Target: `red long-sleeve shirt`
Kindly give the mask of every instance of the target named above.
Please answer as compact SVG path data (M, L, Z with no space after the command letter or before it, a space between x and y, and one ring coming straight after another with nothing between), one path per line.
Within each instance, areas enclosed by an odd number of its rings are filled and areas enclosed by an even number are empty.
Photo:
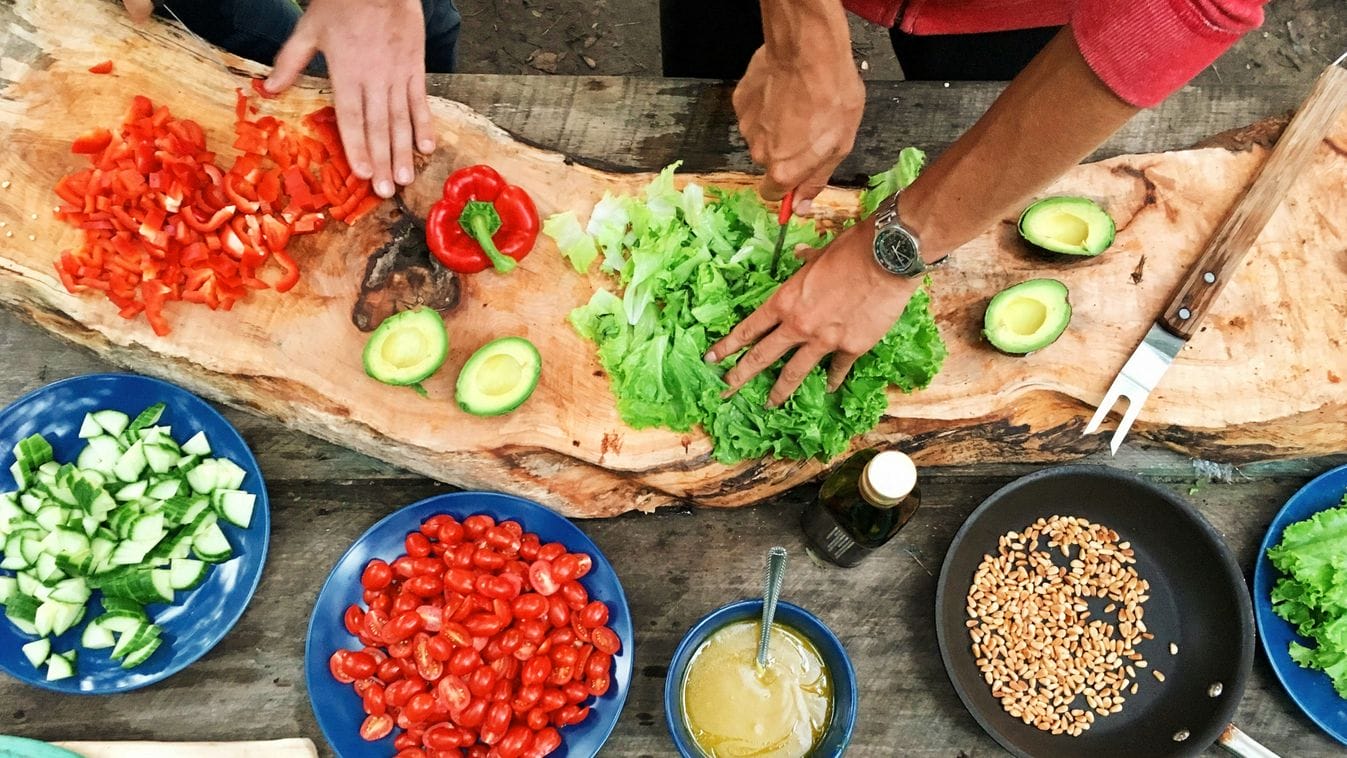
M1262 24L1264 0L843 0L849 10L886 28L898 23L903 31L918 35L976 33L1070 24L1078 45L1089 66L1122 99L1141 108L1156 105L1193 78L1246 33Z

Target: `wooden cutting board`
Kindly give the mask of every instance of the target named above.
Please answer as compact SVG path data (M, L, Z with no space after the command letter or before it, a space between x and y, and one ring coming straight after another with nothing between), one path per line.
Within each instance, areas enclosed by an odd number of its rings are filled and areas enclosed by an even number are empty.
M727 468L711 461L705 436L625 427L592 347L574 334L564 317L606 281L574 274L545 236L518 272L457 278L430 271L407 222L390 202L352 228L339 225L293 245L305 277L291 293L256 292L228 314L179 303L168 308L173 333L157 338L142 320L124 321L102 297L69 295L51 265L59 251L77 244L77 234L51 216L56 180L85 161L67 150L71 139L86 127L117 125L133 95L142 94L205 126L213 148L228 154L236 87L247 83L216 64L217 54L166 24L134 26L115 2L18 0L0 6L0 27L10 31L0 46L0 182L0 300L36 323L129 369L164 377L218 400L266 414L304 431L456 485L515 492L576 516L604 516L683 501L724 507L755 502L820 473L821 462L754 461ZM900 444L926 466L991 460L1046 461L1075 457L1103 448L1107 437L1081 438L1084 421L1211 231L1266 156L1265 148L1237 151L1217 148L1117 158L1073 169L1052 191L1091 196L1104 202L1118 223L1117 242L1100 258L1065 265L1035 257L1016 240L1012 217L962 250L935 278L936 308L952 355L930 388L914 395L893 394L887 419L856 445ZM1347 313L1347 122L1346 116L1270 224L1208 322L1148 401L1131 435L1206 458L1236 461L1326 453L1347 448L1347 349L1342 342ZM516 141L459 103L434 100L441 146L404 197L411 210L424 215L451 169L485 161L531 192L542 214L574 209L584 218L603 192L636 193L650 175L605 173ZM421 300L443 309L451 336L451 355L441 372L426 382L429 399L365 378L359 356L370 326L391 310ZM999 355L980 340L981 316L988 298L1004 286L1045 275L1067 283L1075 312L1069 331L1052 347L1023 359ZM498 419L476 419L456 409L452 395L457 371L477 346L504 335L523 335L539 346L545 365L537 392L519 411ZM293 123L330 100L324 82L312 81L262 109ZM855 193L830 188L815 205L828 224L854 214ZM730 187L752 186L746 174L711 174L683 178ZM117 62L113 75L91 76L86 67L109 57ZM226 57L240 75L261 70L243 60Z

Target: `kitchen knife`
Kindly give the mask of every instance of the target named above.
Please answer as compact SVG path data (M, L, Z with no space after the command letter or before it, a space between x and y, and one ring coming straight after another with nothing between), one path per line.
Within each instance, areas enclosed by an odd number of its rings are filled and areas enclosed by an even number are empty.
M779 260L781 256L787 233L788 226L792 213L794 190L790 190L782 199L777 218L779 229L771 264L770 273L775 277Z
M166 2L156 2L155 6L164 10L190 37L204 47L204 56L210 58L227 73L233 75L248 75L247 73L230 67L225 61L218 48L193 31L176 13Z
M1279 205L1347 105L1347 71L1342 65L1347 58L1346 52L1319 76L1312 90L1282 134L1273 151L1257 173L1254 180L1217 229L1167 307L1126 362L1105 395L1094 416L1084 430L1086 435L1095 433L1110 410L1120 398L1127 398L1128 405L1109 445L1115 455L1149 395L1183 346L1197 333L1200 324Z

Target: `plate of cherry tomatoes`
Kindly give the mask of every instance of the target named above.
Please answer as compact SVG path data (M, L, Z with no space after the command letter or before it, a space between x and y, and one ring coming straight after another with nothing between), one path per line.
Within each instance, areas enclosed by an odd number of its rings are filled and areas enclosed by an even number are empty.
M498 493L458 492L429 498L397 511L371 527L338 561L320 592L309 625L305 656L306 682L315 716L330 745L342 758L449 755L510 758L595 756L616 724L627 695L633 668L633 633L628 603L612 566L589 538L563 517L531 501Z

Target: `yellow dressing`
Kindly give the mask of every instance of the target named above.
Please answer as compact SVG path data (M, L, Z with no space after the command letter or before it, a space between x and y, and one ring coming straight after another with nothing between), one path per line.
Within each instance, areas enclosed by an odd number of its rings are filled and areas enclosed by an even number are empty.
M829 673L812 644L790 628L774 623L769 650L769 665L759 670L756 659L760 622L740 620L715 631L693 654L684 680L682 696L687 725L699 749L710 758L799 758L808 754L826 731L831 714L832 689Z

